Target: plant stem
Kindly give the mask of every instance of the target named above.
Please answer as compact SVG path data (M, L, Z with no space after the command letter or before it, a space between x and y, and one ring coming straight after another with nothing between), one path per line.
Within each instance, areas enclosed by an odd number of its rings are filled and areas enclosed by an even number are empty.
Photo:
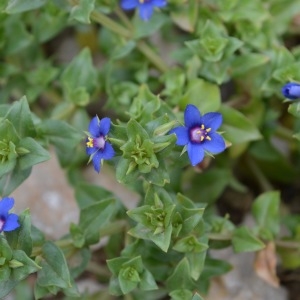
M165 63L161 58L161 57L156 54L150 47L150 46L145 43L145 42L140 40L137 44L138 49L153 63L161 72L164 72L168 71L168 67Z
M133 38L132 35L132 30L129 30L123 27L103 14L99 12L93 11L91 14L91 18L96 22L113 31L114 32L119 34L124 37L129 39ZM158 54L154 52L152 48L143 41L142 42L141 40L137 42L137 47L141 53L142 52L152 63L152 64L156 66L156 68L162 72L166 72L168 69L168 67ZM128 19L126 17L126 22L125 20L126 15L122 15L122 21L127 23L128 27L132 28L132 26Z
M248 156L247 155L246 161L247 165L254 175L254 177L257 182L260 186L263 192L274 190L270 182L269 181L260 169L254 160Z
M117 220L116 222L110 223L104 227L100 229L100 235L101 237L106 236L110 236L110 235L118 233L123 232L127 225L127 221L125 220Z
M123 21L124 25L126 25L127 28L131 30L133 29L132 23L130 21L124 13L120 8L120 7L117 6L117 7L115 11L119 18Z
M125 28L109 18L105 15L99 12L93 11L90 16L93 20L114 32L117 33L126 38L131 38L132 35L130 31Z

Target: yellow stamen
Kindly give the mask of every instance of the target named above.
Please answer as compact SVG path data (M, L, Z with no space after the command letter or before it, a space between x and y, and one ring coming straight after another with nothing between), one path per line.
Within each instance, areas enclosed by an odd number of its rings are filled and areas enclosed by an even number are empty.
M197 134L201 134L201 131L199 130L196 131Z
M210 141L211 139L211 137L207 136L206 135L206 139Z
M200 137L201 143L204 139L204 136L202 136Z
M202 123L201 128L203 131L205 128L205 127Z
M144 0L139 0L139 1L142 5L144 2Z
M93 138L89 137L88 138L88 142L86 142L86 146L92 148L93 146Z
M206 131L206 132L210 132L211 130L211 128L207 128Z

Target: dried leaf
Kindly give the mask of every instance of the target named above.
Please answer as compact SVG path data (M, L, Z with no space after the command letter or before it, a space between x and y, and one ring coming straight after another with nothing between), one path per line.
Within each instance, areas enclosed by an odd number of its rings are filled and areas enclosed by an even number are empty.
M279 287L279 280L276 274L276 265L277 261L274 243L273 242L269 242L264 249L261 250L257 252L256 257L254 263L254 269L257 275L271 285L275 287Z

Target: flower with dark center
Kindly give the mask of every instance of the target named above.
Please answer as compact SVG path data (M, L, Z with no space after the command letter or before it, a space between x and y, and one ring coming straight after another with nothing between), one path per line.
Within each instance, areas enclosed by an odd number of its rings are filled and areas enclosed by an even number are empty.
M97 115L91 121L89 125L89 135L86 141L86 153L90 156L90 160L92 160L95 171L100 172L102 160L108 160L112 158L116 154L112 146L106 139L110 129L110 118L104 118L100 121Z
M177 137L177 141L176 144L182 146L187 146L187 150L189 158L193 167L198 164L203 160L206 151L207 152L213 154L217 154L224 151L226 147L225 142L221 135L215 131L221 126L222 122L222 115L216 112L212 112L202 115L196 106L189 104L186 108L184 114L185 126L180 126L175 128L170 131L170 133L175 133Z
M4 197L0 202L0 234L2 231L9 232L7 231L12 231L19 227L20 226L18 222L18 215L9 212L12 208L14 205L14 198Z
M286 99L287 98L293 100L300 98L300 84L291 82L293 83L288 83L283 86L282 89L282 93Z
M137 8L139 12L140 18L145 21L148 21L151 17L153 13L153 9L156 7L162 7L166 6L167 2L166 0L121 0L121 4L122 9L127 10L131 10Z

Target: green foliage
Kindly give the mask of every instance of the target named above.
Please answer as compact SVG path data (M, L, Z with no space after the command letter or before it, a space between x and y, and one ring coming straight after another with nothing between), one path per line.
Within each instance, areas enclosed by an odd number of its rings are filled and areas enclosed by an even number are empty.
M161 299L200 300L208 293L211 278L222 275L232 269L228 262L211 258L209 250L230 247L237 253L261 251L268 243L275 243L282 268L293 269L299 268L300 218L295 206L299 178L300 100L283 99L281 87L288 82L300 83L300 72L297 19L300 1L265 0L213 0L197 1L169 0L164 8L155 8L148 22L141 20L139 9L123 12L120 0L72 0L68 1L22 0L2 0L0 4L0 196L7 197L27 179L35 165L47 161L50 157L48 150L53 149L73 188L79 211L79 221L70 224L70 231L56 241L49 241L44 233L31 224L30 208L19 214L20 227L12 231L1 231L7 216L0 214L0 299L11 293L17 298L43 299L49 296L71 299L108 299L111 295L146 300ZM228 149L214 157L208 155L195 167L190 166L186 147L177 147L186 139L192 140L191 133L169 134L170 130L181 125L187 104L194 104L202 114L217 112L223 116L220 131ZM130 200L123 204L113 187L110 191L90 180L84 170L88 160L85 149L86 132L90 119L96 115L111 118L111 126L107 136L100 137L112 145L115 155L101 171L100 182L106 182L106 172L114 172L117 181L136 193L139 203ZM85 275L88 270L104 289L94 295L79 292L75 284L79 275ZM252 227L243 222L244 214L255 219ZM99 148L95 155L105 151L96 141L93 145Z

